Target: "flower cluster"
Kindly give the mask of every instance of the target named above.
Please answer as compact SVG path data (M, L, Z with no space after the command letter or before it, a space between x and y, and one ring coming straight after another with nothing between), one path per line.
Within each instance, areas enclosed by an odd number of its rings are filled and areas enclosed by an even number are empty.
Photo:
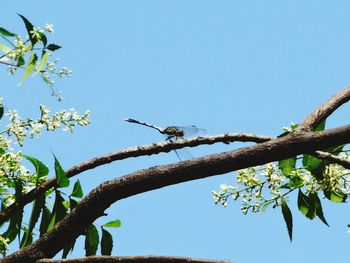
M7 65L7 70L9 75L13 75L20 68L25 70L29 69L27 77L23 77L22 82L26 79L29 74L33 72L35 74L39 73L44 82L50 87L53 96L57 97L60 102L62 99L60 92L56 91L53 86L55 82L55 78L59 78L70 77L72 74L72 70L65 66L61 68L57 68L58 59L51 59L52 52L60 48L60 46L53 44L48 44L48 39L46 33L53 33L54 29L52 24L47 23L42 27L33 27L28 33L30 38L26 40L22 40L21 36L15 34L13 42L9 39L5 38L11 45L9 46L3 45L2 51L6 53L0 56L0 63ZM40 47L37 47L38 42L42 44Z
M66 77L71 77L71 76L73 72L71 69L66 66L65 66L60 69L57 68L57 64L59 61L58 57L52 61L47 62L46 69L42 70L40 75L47 85L51 88L52 92L52 95L56 96L59 100L62 100L62 96L61 98L60 93L61 92L55 91L53 86L55 82L54 78L58 78L60 79Z
M335 164L330 164L325 168L326 172L325 172L323 180L319 183L316 181L315 187L318 191L318 189L333 191L342 193L348 195L350 195L350 179L349 170L346 169L342 166ZM350 157L348 152L342 152L339 157L346 159Z
M271 194L269 195L273 195L273 190L280 187L284 180L277 180L277 177L271 176L275 170L274 164L267 164L264 168L260 169L256 167L252 167L245 169L239 170L236 179L237 183L244 186L243 188L239 188L236 186L232 186L224 185L225 187L221 186L219 192L211 191L216 203L220 203L224 206L227 206L228 199L231 198L234 200L241 198L241 211L243 214L247 214L249 210L255 213L259 211L262 204L267 201L266 196L263 196L263 190L265 185L268 184L268 188L270 188Z
M51 110L44 105L40 105L41 118L33 120L28 118L24 119L19 116L16 110L12 110L8 111L7 116L8 114L10 122L8 125L6 130L1 133L2 134L6 133L9 137L14 136L19 145L23 146L23 142L28 134L32 139L36 135L40 134L43 128L46 128L47 131L54 131L59 128L63 126L63 130L73 131L74 127L78 125L81 126L85 126L90 123L89 118L91 112L87 111L82 115L78 114L73 108L69 110L64 110L54 113L51 117L50 114Z
M7 150L9 151L3 152L0 156L0 198L2 202L5 207L9 206L10 204L14 202L14 193L9 188L16 188L15 182L18 182L22 186L21 192L25 193L35 187L36 183L36 176L30 173L26 167L22 165L22 152L16 152L12 149Z
M219 191L211 191L216 203L219 203L226 207L230 198L234 200L241 199L241 212L246 215L248 211L257 212L261 209L264 211L269 204L274 204L274 207L280 206L283 199L291 192L297 189L302 189L306 194L320 191L332 191L339 194L339 196L345 196L350 195L350 174L348 170L337 164L327 164L323 173L324 179L318 180L304 167L294 168L287 176L281 171L276 163L269 163L264 166L258 167L252 167L238 171L236 178L237 184L243 187L222 184ZM345 151L339 156L349 159L349 154Z
M40 118L34 119L27 118L25 119L21 118L16 110L9 110L6 114L9 118L9 123L3 131L0 131L0 199L3 205L7 206L14 202L14 192L18 192L18 185L20 185L20 192L25 193L35 187L38 182L36 174L32 174L22 163L23 156L21 151L16 151L13 149L15 144L23 146L25 138L29 137L33 138L35 135L39 135L44 128L48 131L54 131L60 128L66 130L73 131L75 126L84 126L90 123L89 118L90 112L88 111L82 115L78 114L74 109L64 110L51 114L51 110L47 107L43 105L40 105ZM2 106L2 98L0 98L0 106Z
M45 32L52 33L54 32L53 25L48 23L46 23L43 28L40 27L34 28L30 31L31 37L37 40L38 41L43 42L43 38L46 36L44 34Z

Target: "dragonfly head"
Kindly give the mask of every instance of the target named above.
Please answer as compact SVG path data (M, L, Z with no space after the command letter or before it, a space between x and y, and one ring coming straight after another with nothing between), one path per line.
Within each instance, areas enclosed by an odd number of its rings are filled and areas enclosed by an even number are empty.
M184 131L178 128L173 126L168 126L170 127L166 127L162 132L162 133L171 137L183 137L184 135Z

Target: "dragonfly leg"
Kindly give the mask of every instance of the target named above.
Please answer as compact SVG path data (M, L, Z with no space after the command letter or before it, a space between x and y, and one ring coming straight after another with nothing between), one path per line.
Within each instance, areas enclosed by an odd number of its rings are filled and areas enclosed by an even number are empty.
M168 135L166 139L166 141L174 142L173 141L172 139L175 138L176 141L177 139L178 138L174 135Z

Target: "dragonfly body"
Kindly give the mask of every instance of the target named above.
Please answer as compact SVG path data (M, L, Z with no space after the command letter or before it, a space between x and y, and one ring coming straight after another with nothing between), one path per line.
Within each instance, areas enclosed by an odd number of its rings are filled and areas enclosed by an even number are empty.
M177 137L181 138L185 135L184 131L179 128L178 128L174 126L169 126L164 129L162 133L168 136L170 136L170 137L166 139L171 139L173 137L177 138Z
M202 129L199 129L195 126L182 127L180 126L169 126L165 128L162 128L148 123L135 120L135 119L128 118L123 120L132 123L140 124L141 125L155 129L162 134L166 135L168 137L167 140L175 137L175 139L181 138L185 136L187 133L187 135L191 135ZM187 132L185 131L189 129L193 129L193 131L189 132Z
M196 126L169 126L165 128L160 127L147 123L138 121L134 119L128 118L123 120L125 121L141 125L152 128L156 130L160 133L166 136L166 140L171 141L173 139L177 140L186 136L190 136L195 134L199 132L203 133L205 130L197 128ZM181 161L181 159L176 150L175 151L175 152L179 158Z

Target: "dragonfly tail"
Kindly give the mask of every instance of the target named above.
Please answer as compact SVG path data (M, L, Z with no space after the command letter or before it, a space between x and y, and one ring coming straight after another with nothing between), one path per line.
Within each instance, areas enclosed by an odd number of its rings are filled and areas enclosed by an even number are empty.
M148 123L138 121L134 119L129 118L125 118L124 121L132 123L134 123L145 126L158 130L161 133L163 133L163 129L161 128Z

